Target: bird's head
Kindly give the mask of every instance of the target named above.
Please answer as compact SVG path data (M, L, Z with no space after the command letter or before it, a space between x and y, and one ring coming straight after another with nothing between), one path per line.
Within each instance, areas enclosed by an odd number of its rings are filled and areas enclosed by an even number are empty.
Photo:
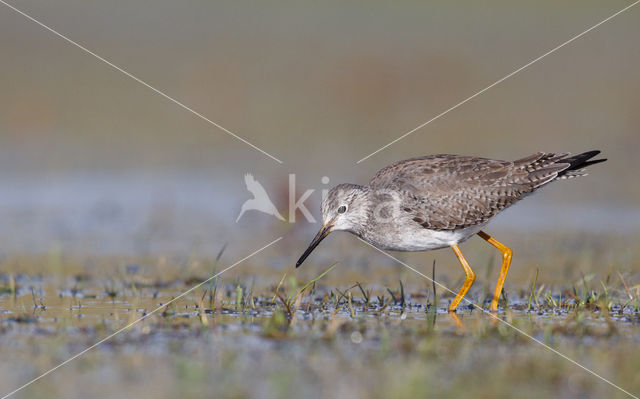
M299 267L320 242L332 231L347 231L357 234L363 229L368 217L368 213L369 207L367 197L367 191L365 187L352 184L340 184L330 190L322 202L322 225L320 230L297 262L295 267Z

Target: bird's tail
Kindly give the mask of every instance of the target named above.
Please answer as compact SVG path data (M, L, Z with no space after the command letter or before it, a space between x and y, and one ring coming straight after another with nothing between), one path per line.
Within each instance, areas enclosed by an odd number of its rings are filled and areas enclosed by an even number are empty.
M582 176L586 176L587 174L584 169L589 166L606 161L608 159L600 159L590 160L601 152L598 150L594 150L575 155L571 155L556 162L559 163L568 163L569 167L558 173L558 179L567 179Z

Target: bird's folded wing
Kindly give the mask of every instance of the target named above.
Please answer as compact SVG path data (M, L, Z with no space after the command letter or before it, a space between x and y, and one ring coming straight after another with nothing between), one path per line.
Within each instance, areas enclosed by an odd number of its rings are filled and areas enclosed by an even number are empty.
M393 164L381 170L368 185L374 190L393 190L401 195L403 207L399 210L425 228L433 230L453 230L485 223L493 216L542 185L556 178L559 171L564 170L568 165L564 163L556 163L561 155L539 153L513 162L473 157L450 155L437 155L411 159Z

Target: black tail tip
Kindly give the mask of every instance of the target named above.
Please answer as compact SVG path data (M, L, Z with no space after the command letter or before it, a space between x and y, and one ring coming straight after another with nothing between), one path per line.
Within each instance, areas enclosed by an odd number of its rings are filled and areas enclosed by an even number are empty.
M592 150L568 157L562 160L562 162L566 162L570 164L569 168L567 168L567 171L575 170L584 168L595 164L604 162L608 159L605 158L592 160L591 159L602 152L599 150Z

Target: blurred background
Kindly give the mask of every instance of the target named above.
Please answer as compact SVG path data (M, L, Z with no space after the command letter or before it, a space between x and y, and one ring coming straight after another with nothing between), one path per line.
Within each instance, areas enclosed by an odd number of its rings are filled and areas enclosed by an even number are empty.
M215 254L225 242L239 257L283 234L284 255L273 266L290 267L318 227L300 217L294 225L254 211L234 223L243 202L250 197L242 177L250 172L263 184L281 213L287 217L288 174L295 173L297 193L316 189L305 204L318 218L321 189L343 182L365 183L377 170L394 161L419 155L453 153L512 160L538 151L577 152L599 148L610 161L591 169L589 178L554 184L498 218L490 231L498 234L528 233L513 246L525 250L544 233L559 231L636 238L640 220L640 191L635 163L640 145L640 11L632 9L390 147L360 163L355 162L627 5L623 1L572 1L393 2L310 2L148 1L92 2L66 1L20 1L16 7L283 161L281 165L1 4L0 10L0 254L62 252L76 254L189 254ZM338 259L363 244L345 235L326 240L315 260Z
M379 169L395 161L428 154L449 153L513 160L540 151L574 153L598 148L609 161L589 169L590 177L555 183L498 216L485 230L515 250L504 293L505 320L632 393L640 392L640 318L640 188L637 169L640 139L640 5L634 7L391 146L357 164L364 157L627 6L632 0L498 1L308 1L3 0L282 161L277 162L0 3L0 394L4 395L141 318L160 311L19 393L15 397L114 397L118 391L140 398L265 397L426 397L629 397L515 332L461 305L464 330L444 313L452 295L344 232L330 235L298 270L293 265L320 226L288 212L289 176L294 174L296 199L314 189L304 204L318 220L322 190L343 182L366 184ZM460 246L479 277L467 298L480 304L491 295L498 274L499 252L474 237ZM462 285L463 271L451 250L393 255L453 290ZM246 172L262 184L286 221L252 210L235 223L243 203L252 197L245 185ZM279 237L284 239L184 297L185 291ZM341 264L317 282L302 309L292 295L336 261ZM369 295L378 304L370 311Z

